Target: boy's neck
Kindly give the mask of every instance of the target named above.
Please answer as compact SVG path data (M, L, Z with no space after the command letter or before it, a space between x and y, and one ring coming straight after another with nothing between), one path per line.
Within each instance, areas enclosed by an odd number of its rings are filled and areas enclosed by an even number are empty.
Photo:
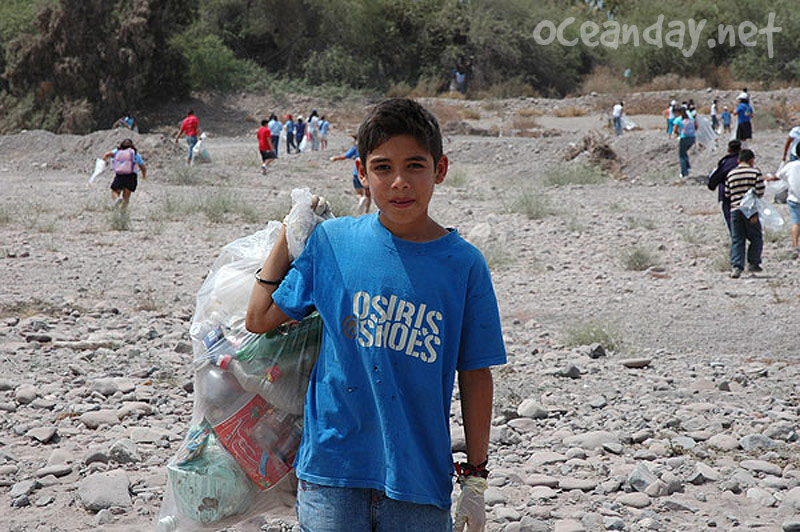
M423 243L432 241L448 234L448 231L429 216L428 215L422 224L410 226L395 226L385 223L379 212L378 217L379 222L395 237L407 241Z

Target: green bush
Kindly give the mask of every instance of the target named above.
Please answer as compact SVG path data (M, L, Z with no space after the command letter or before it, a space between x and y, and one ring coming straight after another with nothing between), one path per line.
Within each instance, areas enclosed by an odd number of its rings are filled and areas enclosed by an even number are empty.
M522 214L531 220L539 220L554 213L549 204L549 199L540 192L521 187L511 192L511 197L508 201L507 210L511 212Z
M563 335L565 346L574 347L596 343L601 344L606 350L618 352L623 348L624 344L623 335L615 325L596 319L587 320L568 326Z
M200 35L192 30L172 39L171 43L185 56L189 63L189 75L192 87L197 90L225 90L242 88L258 68L246 60L238 59L232 50L225 45L221 38L215 35Z
M647 249L639 246L633 247L635 248L623 250L622 255L622 262L625 269L633 271L643 271L658 264L656 257Z

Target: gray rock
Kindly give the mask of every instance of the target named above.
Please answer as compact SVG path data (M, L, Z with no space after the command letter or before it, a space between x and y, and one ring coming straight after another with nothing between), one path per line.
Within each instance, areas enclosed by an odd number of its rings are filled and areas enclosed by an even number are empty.
M141 456L138 451L137 445L130 439L125 438L116 441L111 447L109 453L109 458L121 464L133 463L137 463L141 461Z
M618 517L603 517L603 525L606 530L621 530L619 531L625 530L625 524L624 520Z
M739 441L734 437L728 434L716 434L708 439L705 443L709 447L725 451L732 451L739 448Z
M783 498L783 504L788 507L796 511L800 512L800 487L794 487L785 494Z
M36 387L30 384L24 384L15 389L14 398L17 404L23 405L24 404L28 404L34 401L38 396L38 392Z
M95 512L113 507L130 508L132 503L129 491L130 482L126 473L120 469L112 471L92 474L81 481L78 486L78 495L82 505L88 510Z
M51 441L57 433L57 430L55 426L47 426L43 427L39 427L29 430L26 434L26 436L38 441L41 443L47 443Z
M628 475L627 480L628 484L635 490L640 492L644 492L648 486L657 481L659 479L649 469L644 463L638 463L635 469Z
M101 509L103 510L98 511L96 515L96 525L101 526L112 523L115 519L113 514L110 510L106 509Z
M492 510L495 519L499 521L520 521L521 517L520 513L514 509L506 506L502 506Z
M81 414L78 419L82 423L89 429L95 429L103 425L118 425L120 421L115 410L100 410L98 411L92 411Z
M783 471L781 467L766 461L760 460L745 460L739 463L741 467L750 471L759 472L780 477Z
M577 446L587 450L600 449L602 448L603 444L611 442L615 443L619 443L617 436L610 432L606 431L592 431L563 438L562 443L568 446Z
M651 504L650 497L644 493L638 492L633 492L620 495L616 499L617 502L623 505L635 508L645 508Z
M786 441L788 442L797 441L798 437L794 424L787 421L779 421L768 426L762 433L765 436L771 439Z
M549 412L544 408L535 400L530 398L522 401L522 403L518 406L517 411L518 415L525 418L536 419L545 419L549 416Z
M586 532L586 529L581 522L576 520L570 519L562 519L555 522L553 530L555 532Z
M595 359L606 356L606 352L604 347L599 343L593 343L588 346L588 350L587 354L590 358Z
M12 500L21 496L25 496L29 495L39 488L40 486L37 480L23 480L13 485L8 495Z
M113 395L119 391L119 389L114 378L101 378L93 380L89 388L91 392L97 392L107 397Z
M747 498L753 501L762 506L767 507L775 506L777 502L773 495L765 489L758 487L752 487L747 490L746 494Z
M525 483L530 486L546 486L552 488L558 487L559 482L558 478L547 475L539 474L533 474L528 476Z
M778 443L774 440L761 434L750 434L739 439L739 444L742 449L746 451L750 451L762 449L773 449L778 447Z
M558 487L563 490L567 491L572 490L591 491L594 490L597 485L597 481L592 479L564 478L559 481Z
M495 487L490 486L484 493L484 499L487 506L492 506L500 504L504 504L508 501L506 497L501 490Z
M52 475L56 477L60 477L68 475L73 471L71 464L57 464L53 465L47 466L36 471L36 477L44 477L50 475Z
M720 475L716 470L705 464L698 462L695 467L694 473L689 477L688 481L693 484L698 485L708 482L714 482L720 480Z
M568 459L565 455L550 451L542 451L532 454L527 462L527 465L535 469L545 465L564 462Z
M608 442L603 444L602 448L608 452L617 455L622 455L624 448L622 444L615 442Z
M557 375L563 377L573 379L579 379L581 376L581 371L576 365L572 364L568 364L568 365L557 372Z
M84 464L88 465L95 462L108 463L109 459L108 455L105 449L99 448L93 448L95 449L90 449L84 459Z
M625 367L633 369L639 369L644 368L648 366L652 363L652 360L648 358L634 358L630 359L619 360L621 364Z

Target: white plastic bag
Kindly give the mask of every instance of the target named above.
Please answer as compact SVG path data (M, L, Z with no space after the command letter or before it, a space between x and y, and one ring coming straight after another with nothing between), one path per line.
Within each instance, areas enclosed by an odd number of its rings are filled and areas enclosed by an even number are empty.
M205 141L207 137L206 132L201 133L200 138L193 148L192 153L194 161L204 163L210 163L211 159L207 149L205 147Z
M712 127L710 120L705 117L701 116L696 119L697 124L696 139L697 142L707 147L713 147L715 142L717 141L718 136Z
M625 130L630 131L631 131L638 128L639 126L632 120L627 117L628 116L623 115L621 118L622 125Z
M180 448L167 465L168 482L156 527L158 532L192 532L218 530L278 507L289 512L295 502L296 478L291 467L302 435L303 403L311 372L321 346L322 322L318 314L312 314L300 322L292 322L268 334L252 334L243 327L255 270L262 265L281 232L282 223L273 220L263 230L230 243L223 248L197 294L196 308L190 329L194 356L192 362L195 373L195 399L190 427ZM306 199L307 190L291 195Z
M107 166L106 161L100 158L96 158L94 170L91 176L88 181L88 184L91 185L95 180L99 176L106 170Z
M756 198L760 222L766 231L775 232L781 232L786 224L781 215L773 205L761 198Z
M307 150L308 144L308 137L307 135L303 135L302 139L298 147L298 148L300 152L304 152Z
M290 259L293 260L301 253L305 246L306 241L318 223L325 220L333 217L333 213L323 211L321 215L316 212L312 209L312 204L313 196L308 188L294 189L291 194L293 207L285 219L287 243L289 251Z

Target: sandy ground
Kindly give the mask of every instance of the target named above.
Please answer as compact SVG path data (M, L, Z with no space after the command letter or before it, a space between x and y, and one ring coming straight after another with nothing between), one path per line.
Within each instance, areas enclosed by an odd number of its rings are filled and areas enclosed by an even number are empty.
M99 131L86 136L53 135L38 130L0 137L0 273L0 358L5 381L0 400L10 406L0 413L0 464L16 466L1 474L0 514L7 530L147 530L157 514L164 481L164 464L172 456L189 421L192 395L181 387L193 380L188 354L176 353L176 345L187 342L195 294L222 246L287 213L291 188L306 186L330 199L337 214L353 211L350 161L332 163L327 158L345 150L363 107L353 103L331 107L334 127L328 151L286 156L284 151L265 177L259 172L253 117L272 103L243 99L213 113L214 101L196 102L212 163L187 168L169 135L173 120L164 119L135 140L151 171L133 197L128 224L113 217L106 176L87 186L94 159L122 139L122 132ZM664 361L658 372L670 384L666 393L639 392L665 419L687 399L681 380L715 379L714 368L767 368L771 375L794 375L797 358L798 261L791 259L788 232L766 236L763 273L728 279L727 236L716 199L697 179L678 180L677 141L666 139L659 114L631 116L642 127L615 139L606 128L607 117L585 97L558 104L582 107L588 114L574 117L552 116L554 101L514 100L498 102L426 101L441 115L451 167L449 179L437 189L430 209L435 219L473 237L491 266L509 352L509 365L496 370L497 425L504 425L523 398L536 397L559 402L642 384L612 370L592 389L571 384L570 395L538 373L570 357L580 331L593 323L620 339L619 357ZM130 475L152 493L101 527L96 516L82 507L74 488L87 471L79 465L85 445L106 445L137 425L163 428L178 436L146 448L147 461L130 468ZM88 389L93 378L135 376L154 407L155 414L110 430L89 431L66 412L71 404L99 401ZM713 498L701 504L703 519L669 513L664 530L701 530L712 520L722 531L734 526L725 516L738 512L774 530L794 513L781 504L730 509ZM52 460L54 448L72 452L75 470L50 487L53 501L13 509L9 489ZM584 153L569 161L564 158L593 129L620 158L620 178L607 177ZM796 419L797 380L750 388L741 396L766 409L776 400ZM770 172L777 167L786 130L756 131L757 165ZM693 177L705 176L724 151L720 148L693 151ZM14 400L21 382L34 384L51 404L33 406ZM26 436L26 430L43 424L58 426L60 438L43 444ZM526 455L532 447L493 439L494 456ZM68 346L67 342L114 337L113 346L86 350ZM514 530L519 521L494 514L488 530ZM650 266L639 271L630 267L630 254L637 250ZM553 510L548 517L532 512L551 527L568 518ZM588 416L582 430L605 430L607 422ZM524 492L512 492L517 508L531 508ZM51 341L31 338L39 320ZM542 435L527 437L546 446ZM463 135L464 123L475 130ZM785 452L796 455L796 443Z

